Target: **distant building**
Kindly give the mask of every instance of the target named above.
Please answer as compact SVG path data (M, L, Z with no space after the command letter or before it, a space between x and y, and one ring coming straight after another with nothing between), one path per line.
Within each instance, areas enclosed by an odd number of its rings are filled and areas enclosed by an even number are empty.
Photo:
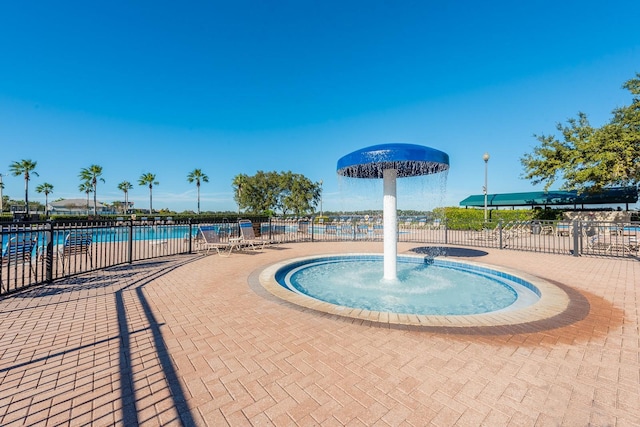
M50 215L86 215L88 210L90 214L93 213L93 200L90 201L87 209L87 199L64 199L48 203L48 208ZM96 210L98 214L109 214L113 213L112 208L101 203L102 202L97 201L96 206Z

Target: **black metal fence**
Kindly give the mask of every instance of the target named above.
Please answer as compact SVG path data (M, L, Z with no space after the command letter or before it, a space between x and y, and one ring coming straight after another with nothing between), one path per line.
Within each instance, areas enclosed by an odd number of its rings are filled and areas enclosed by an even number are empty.
M20 222L3 225L0 235L2 258L0 265L0 296L31 286L91 271L151 258L196 252L202 248L198 222L194 220L175 221L171 220L138 221L109 220L85 222ZM621 257L639 257L640 222L621 223L586 221L528 221L500 222L491 224L475 223L452 229L443 221L400 219L396 236L400 242L470 246L571 255L591 255ZM254 221L253 226L256 235L275 243L311 241L383 241L384 235L381 218L350 217L332 219L322 222L313 218L291 219L272 218ZM221 242L238 241L240 234L238 223L224 220L206 223L215 227Z

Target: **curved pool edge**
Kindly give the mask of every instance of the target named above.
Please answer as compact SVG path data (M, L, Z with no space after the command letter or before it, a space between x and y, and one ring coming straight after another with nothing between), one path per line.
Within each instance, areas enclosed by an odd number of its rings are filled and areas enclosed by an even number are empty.
M327 314L379 323L414 326L461 328L516 325L545 320L563 313L569 307L570 298L562 289L539 277L511 268L468 261L453 260L447 257L447 261L457 262L461 264L482 267L493 271L506 273L526 281L538 288L540 295L540 299L532 305L518 309L470 315L425 315L403 314L373 311L336 305L304 296L286 289L276 281L275 276L278 270L292 263L311 260L328 256L369 256L374 254L368 253L339 254L315 255L284 260L264 268L259 274L258 279L262 287L271 294L280 299L290 303ZM425 258L424 256L404 254L401 257Z

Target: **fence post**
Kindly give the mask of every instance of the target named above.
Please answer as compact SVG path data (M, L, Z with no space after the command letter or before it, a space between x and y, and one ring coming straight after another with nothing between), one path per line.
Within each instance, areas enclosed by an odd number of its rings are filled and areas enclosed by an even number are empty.
M499 239L499 247L502 251L503 247L503 233L502 235L503 229L503 221L504 220L500 219L497 226L498 227Z
M575 219L572 224L573 238L573 256L580 256L581 249L579 248L581 231L580 229L581 227L579 220Z
M444 233L445 235L444 244L448 244L448 222L446 218L442 221L444 224Z
M46 226L46 235L47 233L46 242L47 242L45 250L45 265L46 283L52 282L53 278L53 235L54 237L53 228L53 224L51 220L48 220Z
M313 243L314 239L314 232L315 226L314 228L315 222L315 217L311 216L310 226L311 228L311 240Z
M353 233L352 238L353 241L356 241L357 237L357 221L356 219L352 219L352 229ZM396 232L399 236L399 229L397 229Z
M133 261L133 235L134 229L133 224L133 220L129 220L128 223L129 232L128 235L128 261L127 261L130 265Z
M189 218L188 221L189 229L188 236L188 253L191 254L192 252L192 218Z

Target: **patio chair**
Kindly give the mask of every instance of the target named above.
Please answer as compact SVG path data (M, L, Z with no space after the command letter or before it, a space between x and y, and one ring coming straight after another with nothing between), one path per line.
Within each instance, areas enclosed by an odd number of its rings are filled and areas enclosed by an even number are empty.
M384 226L381 224L374 224L373 226L372 239L375 240L384 239Z
M250 246L252 249L257 250L256 245L261 245L261 249L264 249L265 245L270 244L269 240L262 237L256 237L252 222L249 220L239 220L239 226L241 235L241 239L240 241L242 245Z
M555 234L558 236L565 236L563 237L569 236L572 232L572 224L568 221L558 221L556 225L555 230Z
M222 257L225 252L227 257L231 255L233 248L237 246L232 242L223 242L221 241L218 233L219 227L211 225L199 225L198 230L198 235L199 239L195 240L198 242L199 249L206 250L206 254L208 255L211 249L215 249L217 253Z
M286 231L287 227L284 223L280 223L273 221L275 222L267 222L261 223L260 232L262 236L269 236L270 241L272 244L276 244L284 242L286 235Z
M56 252L62 264L63 274L66 262L70 266L72 257L83 256L89 260L90 267L93 268L92 255L91 249L93 238L93 233L89 230L73 230L66 235L64 243L56 246Z
M296 232L298 238L300 238L305 239L309 237L309 221L307 220L299 220Z
M500 231L498 227L492 229L484 228L479 231L472 231L468 237L470 240L474 240L493 241L498 240L500 235L499 233Z
M516 221L509 227L507 235L514 238L525 236L530 236L532 233L532 229L531 224L527 221ZM497 233L497 228L495 230Z
M640 251L640 243L636 235L630 235L632 236L627 236L627 241L628 249L630 253L634 252L637 257Z
M599 233L591 235L583 231L583 237L586 241L587 250L590 252L596 252L607 253L611 251L612 245L611 239L606 235L602 233Z
M325 233L328 235L337 235L337 231L338 229L337 224L326 224L325 227Z
M361 224L357 224L357 232L358 238L362 239L366 239L369 238L369 228L368 224L364 224L360 223Z
M348 237L349 238L353 239L354 237L354 228L352 224L350 223L342 223L340 229L340 233L342 238Z
M32 261L33 252L35 247L36 247L38 238L37 233L29 233L27 234L18 234L17 236L11 237L4 247L2 248L0 273L5 268L10 268L19 264L29 264L29 266L35 275L35 270ZM0 274L0 287L2 284L2 277Z

